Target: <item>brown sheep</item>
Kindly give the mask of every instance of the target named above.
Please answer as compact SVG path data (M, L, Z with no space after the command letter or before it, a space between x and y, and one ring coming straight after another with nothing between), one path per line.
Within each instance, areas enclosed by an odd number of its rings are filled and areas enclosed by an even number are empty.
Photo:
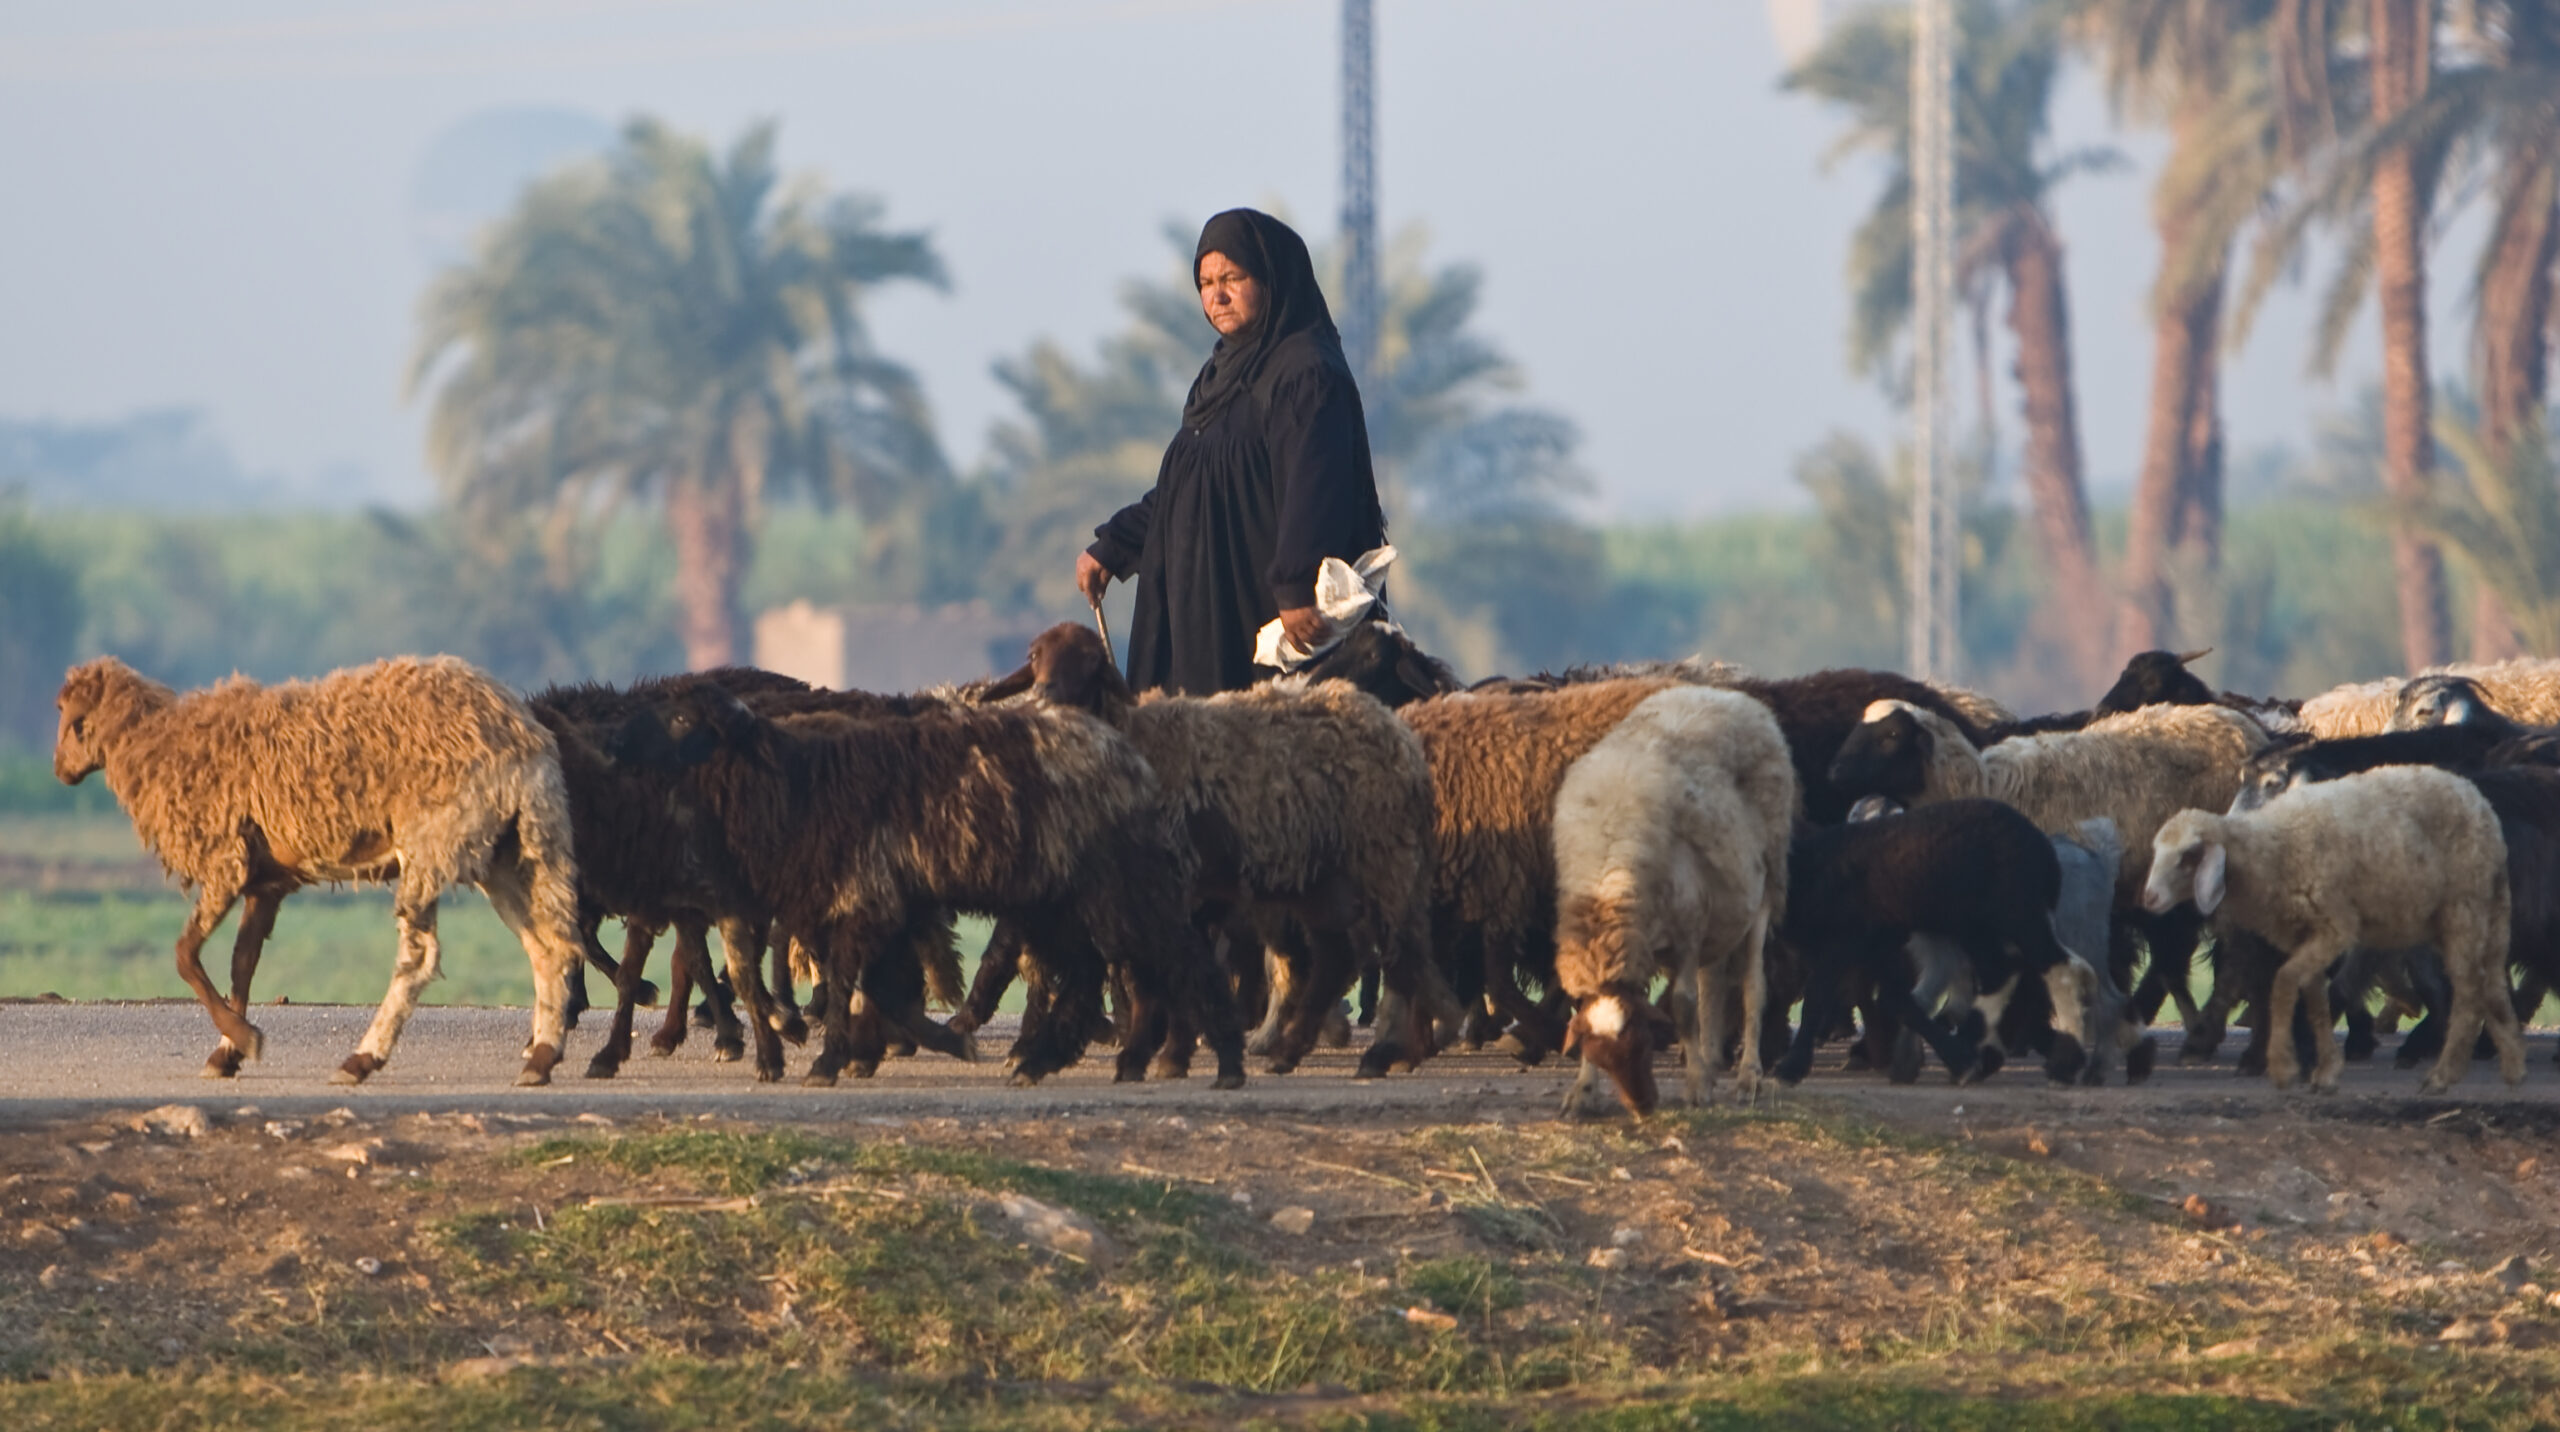
M1432 779L1420 741L1393 713L1346 682L1276 683L1208 697L1132 696L1096 633L1076 624L1060 624L1034 640L1026 666L990 690L992 697L1030 688L1046 701L1091 712L1124 731L1155 772L1165 812L1190 835L1196 851L1195 905L1243 905L1265 938L1279 933L1275 917L1292 917L1307 936L1303 955L1288 940L1271 945L1293 966L1286 1000L1273 1000L1267 1045L1274 1074L1296 1068L1364 965L1383 964L1396 972L1399 989L1413 989L1427 968ZM1408 1020L1402 1043L1428 1043L1419 1004L1399 1003ZM1381 1042L1397 1044L1398 1032L1381 1032Z
M1435 806L1434 869L1431 923L1435 957L1462 997L1478 989L1514 1024L1521 1058L1534 1064L1562 1043L1566 1022L1527 1000L1515 972L1525 972L1547 989L1557 989L1552 962L1557 880L1552 836L1557 797L1567 771L1640 703L1673 683L1662 679L1624 679L1575 684L1540 694L1462 693L1413 702L1398 712L1420 735L1431 768ZM1460 951L1480 945L1481 973L1460 968Z
M244 1018L257 951L283 898L306 884L352 882L393 884L400 953L388 993L367 1033L332 1081L356 1084L384 1065L424 986L438 974L437 899L450 884L476 884L522 942L533 969L536 1001L522 1084L545 1084L562 1053L567 979L582 955L571 825L554 741L518 698L467 663L451 658L401 658L338 671L318 680L262 686L239 676L182 696L109 657L72 669L61 688L54 774L70 785L101 769L144 844L198 899L176 946L177 966L224 1036L204 1072L226 1078L262 1051L262 1033ZM229 1002L217 995L198 955L207 935L245 897Z

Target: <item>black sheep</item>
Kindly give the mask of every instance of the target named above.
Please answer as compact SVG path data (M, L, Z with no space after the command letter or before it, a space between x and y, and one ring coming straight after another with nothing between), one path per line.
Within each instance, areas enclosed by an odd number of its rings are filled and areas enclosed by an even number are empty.
M2050 926L2061 883L2061 868L2049 838L2010 805L1984 799L1956 799L1854 824L1807 829L1792 844L1784 939L1808 967L1805 1009L1794 1043L1774 1071L1789 1084L1809 1073L1816 1043L1837 1017L1844 988L1873 982L1891 1016L1926 1039L1960 1083L1992 1072L1981 1056L1982 1015L1969 1014L1962 1030L1948 1030L1913 999L1902 953L1914 933L1941 936L1964 948L1980 990L1999 991L2022 973L2041 974L2067 959ZM2058 1034L2047 1060L2047 1074L2062 1082L2076 1078L2087 1055L2077 1039Z

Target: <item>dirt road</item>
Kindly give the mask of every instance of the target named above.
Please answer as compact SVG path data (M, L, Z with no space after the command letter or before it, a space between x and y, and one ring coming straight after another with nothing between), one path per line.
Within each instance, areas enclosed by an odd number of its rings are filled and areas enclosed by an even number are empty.
M827 1089L755 1085L745 1065L714 1063L704 1034L668 1060L637 1056L615 1080L593 1081L576 1076L602 1037L594 1016L576 1033L556 1084L532 1091L513 1087L527 1020L518 1009L425 1008L410 1023L391 1066L360 1089L330 1085L328 1076L360 1036L372 1011L342 1006L261 1007L253 1015L267 1037L265 1058L226 1083L197 1075L216 1038L199 1006L174 1002L141 1004L0 1004L0 1117L13 1121L87 1115L104 1108L188 1101L216 1108L251 1102L276 1115L352 1106L371 1115L453 1110L624 1116L651 1112L804 1123L870 1117L971 1116L1015 1120L1057 1112L1309 1117L1544 1120L1553 1116L1570 1076L1558 1063L1527 1071L1498 1053L1442 1055L1418 1075L1354 1082L1352 1051L1322 1050L1291 1076L1256 1075L1244 1091L1214 1092L1205 1079L1115 1086L1106 1052L1032 1090L1008 1087L998 1066L927 1057L889 1061L876 1078ZM2053 1089L2031 1068L2014 1067L1985 1084L1956 1089L1934 1074L1900 1089L1871 1074L1841 1074L1836 1046L1794 1097L1836 1096L1893 1123L1927 1130L2018 1119L2173 1121L2179 1113L2254 1119L2292 1108L2332 1117L2359 1103L2413 1103L2420 1072L2394 1069L2386 1056L2350 1068L2338 1095L2277 1094L2264 1080L2237 1078L2229 1061L2244 1036L2235 1035L2217 1066L2166 1068L2141 1088ZM2532 1070L2522 1087L2505 1088L2485 1060L2444 1105L2530 1106L2526 1121L2560 1118L2560 1074L2551 1069L2553 1038L2529 1037ZM1000 1050L1011 1031L989 1030L988 1048ZM790 1050L795 1078L808 1053Z

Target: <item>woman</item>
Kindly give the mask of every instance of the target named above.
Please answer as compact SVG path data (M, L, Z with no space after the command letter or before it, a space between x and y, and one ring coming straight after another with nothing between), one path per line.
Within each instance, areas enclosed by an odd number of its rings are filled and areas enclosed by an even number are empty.
M1384 532L1360 399L1301 237L1275 218L1248 208L1218 213L1204 228L1195 253L1195 278L1205 317L1221 336L1186 397L1181 428L1165 454L1154 490L1096 529L1096 542L1078 559L1077 586L1096 603L1114 577L1139 580L1127 662L1131 686L1200 695L1245 687L1271 672L1253 663L1255 633L1276 616L1301 647L1322 640L1326 625L1313 604L1316 569L1328 555L1349 561L1384 542Z

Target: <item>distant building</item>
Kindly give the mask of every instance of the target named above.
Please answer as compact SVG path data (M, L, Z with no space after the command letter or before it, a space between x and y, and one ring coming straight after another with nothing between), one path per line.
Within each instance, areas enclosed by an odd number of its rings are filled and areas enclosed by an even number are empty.
M802 600L761 612L754 626L754 664L827 688L896 693L1001 674L1020 666L1038 620L1000 614L982 602L926 609L912 605L822 607Z

